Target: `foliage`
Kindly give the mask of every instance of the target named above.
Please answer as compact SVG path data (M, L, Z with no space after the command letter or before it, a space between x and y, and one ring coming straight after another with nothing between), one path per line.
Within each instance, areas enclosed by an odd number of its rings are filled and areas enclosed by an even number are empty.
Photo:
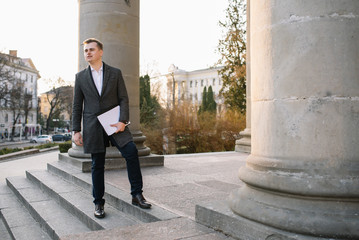
M162 141L163 139L162 128L164 124L164 112L161 107L158 100L158 96L151 94L151 84L149 75L145 75L140 77L140 117L141 129L146 137L146 145L150 148L152 153L159 154L163 154L163 146Z
M198 114L200 114L204 112L207 112L215 114L216 112L217 105L214 99L214 95L213 93L212 86L209 86L208 91L207 93L206 87L206 86L205 86L203 91L201 107L200 105L199 109Z
M45 144L36 145L32 146L28 146L23 148L25 150L37 148L38 149L42 149L54 147L60 144L56 143L47 143Z
M202 100L201 105L199 108L198 114L202 114L201 113L206 111L208 106L207 101L207 90L206 85L203 90L202 96Z
M235 140L238 136L239 132L245 128L245 117L239 112L232 110L226 113L223 113L216 117L213 117L213 113L207 111L197 115L195 110L193 111L194 107L189 104L184 104L171 111L170 123L168 133L168 138L174 147L175 149L173 153L193 153L206 152L229 151L234 151Z
M145 145L149 147L151 149L151 153L163 155L164 154L163 143L163 136L162 129L157 128L153 128L149 126L147 126L141 125L141 129L144 134L146 137Z
M0 149L0 155L4 155L7 154L21 151L26 150L37 148L37 149L41 149L50 148L58 145L60 144L54 143L45 143L47 144L43 144L35 146L29 146L22 148L17 148L19 147L13 148L7 148L7 147ZM71 147L71 140L70 142L70 149ZM64 144L69 142L64 142L66 143L61 143Z
M65 101L68 97L68 93L67 88L70 86L64 86L65 82L62 78L58 78L57 80L48 79L47 82L48 84L53 85L52 89L50 91L46 92L46 102L49 106L49 113L46 120L46 133L49 134L50 128L51 125L52 126L54 118L60 119L60 115L61 113L65 108ZM60 87L55 88L57 87L56 86L62 86Z
M149 75L145 75L140 77L140 123L145 126L150 126L152 127L157 126L157 127L160 125L161 107L156 96L152 95L151 92L150 78Z
M222 58L216 63L220 66L224 66L218 72L222 80L223 85L220 92L223 96L227 105L233 110L239 111L244 114L246 109L246 48L246 4L244 0L234 0L228 1L229 5L226 11L226 22L219 22L219 24L226 32L224 38L219 41L218 50Z
M68 151L72 146L72 141L70 140L59 144L59 149L60 153L67 153Z
M36 148L41 149L54 147L58 145L57 143L45 143L47 144L43 144L36 146L34 147Z
M17 152L23 150L20 148L9 148L5 147L5 148L0 149L0 155L8 154L10 153Z

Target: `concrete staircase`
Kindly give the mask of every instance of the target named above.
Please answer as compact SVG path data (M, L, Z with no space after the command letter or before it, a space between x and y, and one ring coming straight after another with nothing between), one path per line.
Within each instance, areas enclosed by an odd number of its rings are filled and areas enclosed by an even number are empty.
M0 186L0 229L1 239L59 239L71 235L106 229L126 227L173 219L180 217L179 216L167 210L155 205L150 209L142 209L132 205L130 194L115 187L107 184L105 196L106 202L105 208L106 214L106 218L102 219L98 219L93 216L94 206L92 202L92 194L91 175L62 161L59 161L48 165L47 170L38 170L26 171L26 177L10 177L6 179L7 186Z

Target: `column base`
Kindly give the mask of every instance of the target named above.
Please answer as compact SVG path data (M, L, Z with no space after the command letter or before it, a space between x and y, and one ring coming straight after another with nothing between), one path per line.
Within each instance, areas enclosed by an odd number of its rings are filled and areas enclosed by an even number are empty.
M206 226L214 229L232 237L236 239L247 240L259 240L257 239L266 240L326 240L323 238L319 238L301 235L284 231L261 224L247 219L237 215L230 209L228 203L224 202L216 201L205 203L196 206L196 210L195 215L197 222Z
M202 224L241 240L256 240L260 239L267 240L309 240L358 239L358 215L356 215L354 204L352 209L347 208L346 214L332 218L336 213L340 212L341 203L333 202L327 205L327 201L313 200L316 204L302 208L304 206L299 206L292 209L287 209L286 201L292 202L301 200L281 196L283 201L277 201L275 195L272 199L276 204L266 202L259 196L254 196L248 193L246 187L242 188L232 193L228 202L230 203L217 201L196 205L196 221ZM232 211L230 205L243 209L250 214L246 217L239 215ZM281 223L277 227L273 226L277 221ZM239 196L241 191L244 192L242 197ZM323 208L328 208L328 211L323 211ZM288 213L292 215L288 219ZM256 220L250 219L255 217ZM318 209L316 205L320 206ZM266 221L266 223L259 222ZM349 216L349 219L345 218Z
M138 150L138 155L139 157L143 156L147 156L151 154L151 149L144 145L145 139L146 141L146 136L143 135L141 131L134 131L133 133L132 131L133 139L134 143L135 143ZM68 151L69 156L76 158L91 158L91 154L85 154L83 148L83 147L75 145L77 144L72 143L72 148L68 150ZM109 147L107 148L106 149L106 159L109 158L122 158L121 154L116 147Z
M286 194L281 192L275 192L264 189L254 188L249 185L245 186L231 193L229 200L229 204L232 211L242 217L277 229L307 236L341 239L359 239L359 202L357 198L348 199L342 198L316 197L301 195Z
M235 146L235 151L237 152L241 152L250 153L251 151L251 132L249 128L246 128L244 131L240 132L240 136L242 136L243 137L237 140L236 139Z
M60 153L59 156L59 161L64 162L65 162L82 171L83 172L91 172L92 163L91 158L79 158L71 156L67 153ZM141 168L144 167L163 166L164 164L164 156L160 155L159 155L149 154L151 155L144 156L140 156L139 159L140 164ZM106 156L105 166L105 170L109 170L122 169L126 168L126 162L124 158L120 157L113 158L109 157Z

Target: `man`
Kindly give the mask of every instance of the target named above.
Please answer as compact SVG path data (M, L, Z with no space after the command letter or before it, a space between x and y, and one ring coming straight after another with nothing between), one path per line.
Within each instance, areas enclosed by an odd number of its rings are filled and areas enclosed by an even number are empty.
M104 208L105 200L103 199L105 186L104 183L104 169L106 149L109 145L110 141L112 145L117 147L126 161L129 181L131 186L132 204L136 205L142 208L150 208L151 206L145 199L142 194L142 176L139 163L137 148L133 141L132 135L127 126L129 119L129 105L127 92L121 71L102 62L103 49L103 45L98 39L90 38L83 42L84 46L84 54L85 60L89 63L89 67L76 74L73 105L73 121L74 141L76 145L83 146L85 153L91 153L92 163L92 173L93 193L95 208L94 216L98 218L103 218L105 214ZM107 135L96 116L118 105L120 106L120 116L118 122L110 125L117 128L116 132L110 136ZM83 138L81 132L81 120L83 116Z

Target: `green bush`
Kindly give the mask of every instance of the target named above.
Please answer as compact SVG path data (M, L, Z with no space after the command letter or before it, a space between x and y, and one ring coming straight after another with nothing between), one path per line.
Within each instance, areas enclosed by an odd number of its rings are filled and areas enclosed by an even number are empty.
M35 147L33 146L28 146L23 148L25 149L23 150L27 150L32 149Z
M35 146L35 148L42 149L46 148L50 148L59 145L55 143L45 143L47 144L43 144L41 145Z
M72 142L70 139L69 141L62 143L59 144L59 147L60 153L67 153L68 151L72 146Z
M4 147L6 148L2 148L0 151L0 155L2 155L10 153L17 152L23 150L20 148L10 148Z

